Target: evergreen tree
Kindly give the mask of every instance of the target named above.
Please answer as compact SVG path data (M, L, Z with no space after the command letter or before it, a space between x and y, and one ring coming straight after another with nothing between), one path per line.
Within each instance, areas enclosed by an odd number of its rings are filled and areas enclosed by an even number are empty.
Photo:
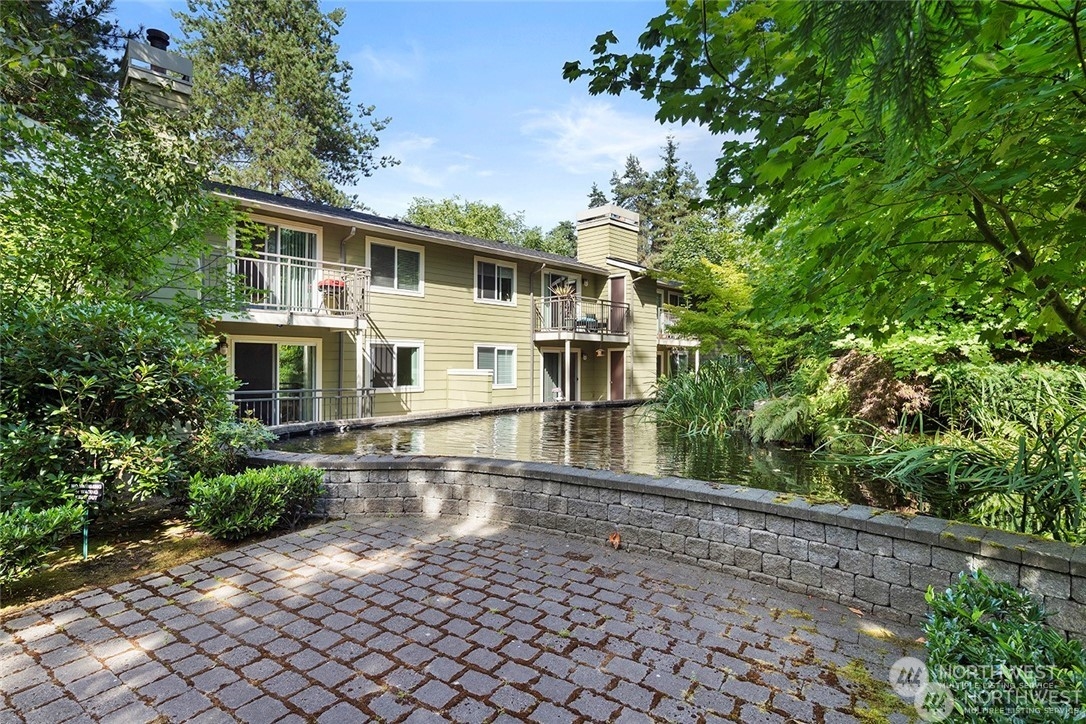
M337 57L338 47L333 40L345 16L342 8L323 14L316 0L263 0L257 3L240 0L188 0L188 12L175 13L186 36L180 47L195 63L193 109L210 120L212 130L202 142L210 144L225 167L224 181L272 192L282 192L305 199L345 205L351 201L336 186L349 185L394 161L387 157L375 158L379 133L389 122L372 118L373 106L359 105L356 116L349 103L351 66Z
M613 172L610 183L613 203L624 208L638 212L649 207L652 201L652 187L651 176L643 168L638 158L631 153L626 159L625 166L621 177L617 171Z
M595 208L599 206L607 205L609 202L606 196L594 181L592 187L588 195L588 208Z
M631 153L626 160L624 171L620 177L618 171L613 172L610 183L613 203L626 209L637 212L640 216L639 253L641 257L646 256L649 250L648 234L649 222L655 201L651 175L644 170L638 158Z
M673 136L668 136L661 158L664 164L652 176L653 193L647 233L647 255L656 259L686 226L698 217L697 203L699 196L699 182L689 163L680 163L676 143Z

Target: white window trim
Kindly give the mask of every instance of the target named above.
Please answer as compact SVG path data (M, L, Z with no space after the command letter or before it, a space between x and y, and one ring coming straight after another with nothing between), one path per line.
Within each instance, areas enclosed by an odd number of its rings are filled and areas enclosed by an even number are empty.
M541 347L539 350L539 364L540 368L539 377L539 383L540 401L543 402L545 395L545 379L546 377L543 353L558 353L564 356L565 351L563 347ZM581 352L581 348L577 346L571 346L570 351L571 359L575 357L577 358L578 369L581 374L577 375L576 388L577 401L582 401L582 384L583 370L582 363L580 359Z
M425 392L425 357L424 344L422 340L372 340L367 344L366 365L366 374L368 381L368 387L372 388L375 393ZM400 347L416 347L419 351L419 384L410 386L400 385L393 387L375 387L373 377L373 350L374 346L393 346L396 350L396 356Z
M585 293L584 290L585 281L582 275L576 272L565 272L560 270L550 269L545 269L540 272L541 276L542 297L546 297L554 295L546 283L547 276L552 275L564 276L570 279L576 279L576 288L578 297L583 297Z
M366 238L366 265L371 271L371 278L370 291L380 294L400 295L404 296L421 297L425 296L425 247L377 238L377 239ZM406 290L379 286L374 283L372 274L371 251L373 244L392 247L398 250L402 249L419 253L419 291Z
M493 378L492 389L515 389L518 387L517 378L517 359L518 353L516 345L491 343L475 343L473 349L473 365L478 365L478 352L480 348L491 348L495 350L495 370L493 370ZM507 350L512 352L512 367L513 379L511 384L499 384L497 381L497 359L496 354L498 350Z
M324 261L323 250L323 227L262 215L249 214L246 219L240 219L232 224L228 236L231 251L236 254L238 250L236 233L237 225L240 221L246 220L258 223L273 225L282 228L310 233L314 233L316 237L315 261L319 263Z
M472 272L473 274L473 294L475 303L495 305L509 307L517 307L517 279L518 269L516 263L492 258L475 256ZM512 290L511 301L504 301L497 299L484 299L479 296L480 292L478 285L478 266L480 262L490 263L502 267L511 268L512 272Z
M244 335L228 335L229 344L228 365L228 372L231 376L235 376L235 344L240 343L252 343L301 346L315 346L316 349L315 389L323 390L323 346L321 338L298 337L283 337ZM276 370L276 381L277 389L280 382L278 378L278 364Z

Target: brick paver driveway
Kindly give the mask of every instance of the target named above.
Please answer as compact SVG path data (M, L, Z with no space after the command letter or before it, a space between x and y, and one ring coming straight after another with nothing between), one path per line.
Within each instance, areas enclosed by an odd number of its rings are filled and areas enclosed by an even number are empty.
M464 521L399 518L336 521L116 586L5 614L0 631L0 722L157 721L329 722L527 719L542 722L595 721L855 721L850 712L864 705L855 673L861 665L879 681L918 633L859 617L845 608L734 577L587 542Z

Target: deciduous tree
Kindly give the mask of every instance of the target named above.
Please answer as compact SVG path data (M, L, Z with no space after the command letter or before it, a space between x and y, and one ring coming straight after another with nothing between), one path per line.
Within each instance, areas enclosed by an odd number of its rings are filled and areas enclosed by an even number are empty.
M0 41L5 46L3 71L0 75L0 105L9 110L16 109L23 116L38 122L62 125L69 135L88 132L95 122L108 114L116 93L117 67L109 56L121 49L129 34L108 18L113 6L112 0L61 0L47 1L0 0Z
M773 228L774 256L781 270L767 312L837 320L880 335L947 311L953 302L1002 314L1001 333L1026 330L1036 338L1063 332L1086 342L1083 283L1086 273L1086 210L1082 182L1086 171L1086 37L1086 6L1027 2L968 3L780 3L769 0L729 3L707 1L675 4L648 24L635 53L616 52L614 32L598 36L592 64L567 63L566 78L588 77L591 93L637 92L660 103L659 120L697 122L727 137L709 192L719 203L763 206L751 230L761 234Z

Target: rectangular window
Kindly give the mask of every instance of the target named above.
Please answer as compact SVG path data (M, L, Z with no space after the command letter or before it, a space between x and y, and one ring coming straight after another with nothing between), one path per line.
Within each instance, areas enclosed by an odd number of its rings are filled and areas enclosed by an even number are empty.
M515 363L516 349L514 345L509 347L476 345L476 369L493 371L493 384L495 388L511 388L516 387Z
M373 287L415 293L422 292L422 254L420 250L375 243L370 244L370 264Z
M514 304L516 266L501 264L476 259L476 300Z
M370 353L371 367L371 384L375 389L382 390L421 391L423 387L422 374L422 348L421 343L383 343L371 345Z

